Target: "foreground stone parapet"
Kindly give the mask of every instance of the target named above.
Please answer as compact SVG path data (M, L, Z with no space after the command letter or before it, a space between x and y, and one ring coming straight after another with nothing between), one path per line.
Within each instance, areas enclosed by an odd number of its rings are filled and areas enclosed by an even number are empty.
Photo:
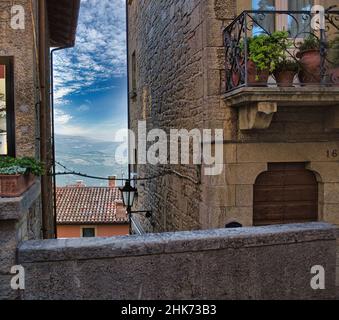
M23 243L18 251L19 261L26 269L26 289L24 299L196 299L335 299L336 228L324 223L307 224L239 229L157 234L153 235L99 239L32 241ZM313 266L322 266L326 273L326 290L315 290L311 288L312 275L311 270Z

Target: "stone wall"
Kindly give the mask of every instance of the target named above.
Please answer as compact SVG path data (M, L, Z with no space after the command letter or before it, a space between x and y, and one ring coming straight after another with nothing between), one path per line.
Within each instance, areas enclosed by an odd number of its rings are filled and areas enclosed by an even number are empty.
M41 231L41 214L39 197L40 193L40 184L38 181L34 186L29 189L22 197L9 199L0 198L0 300L7 299L18 299L20 296L19 292L11 290L10 285L10 281L13 276L10 273L11 268L17 264L17 248L20 243L24 241L40 239L42 238Z
M137 120L146 120L148 129L160 128L168 132L171 129L193 129L226 128L231 118L232 111L222 107L220 94L223 64L223 53L222 26L234 16L234 9L233 1L226 0L212 1L187 0L153 1L129 1L129 39L131 126L137 134ZM155 231L171 231L200 229L202 225L199 212L201 200L200 167L179 165L170 167L172 174L139 185L139 209L152 209L155 214ZM138 172L140 176L157 176L165 169L158 166L140 166ZM133 57L135 55L136 75L132 73ZM135 89L133 82L135 77Z
M155 221L154 230L146 219L143 224L147 231L171 231L204 229L224 227L226 223L236 220L247 226L253 225L253 187L258 176L265 171L270 162L304 162L317 177L319 184L319 220L339 224L339 202L338 198L339 170L338 156L333 158L330 154L339 150L339 130L329 131L326 125L326 118L335 101L325 101L332 104L325 108L324 101L332 99L331 92L317 92L311 88L304 88L289 95L289 105L280 105L269 128L264 130L239 130L239 111L230 100L224 97L225 62L222 30L236 15L240 7L250 10L250 1L217 0L155 1L129 1L129 39L131 126L137 134L137 120L145 120L149 131L154 128L168 129L224 129L224 172L217 177L205 177L200 166L169 166L164 176L138 185L139 195L138 210L153 210ZM140 165L135 169L141 177L157 176L165 171L162 166ZM135 76L131 71L135 54ZM132 82L135 77L135 89ZM262 96L262 102L268 97ZM248 105L252 102L249 96Z
M47 151L46 155L45 168L47 173L51 173L52 156L52 151L50 111L50 63L49 32L45 29L44 34L40 35L39 30L39 14L38 1L19 0L14 2L11 0L2 0L0 4L0 56L6 56L13 57L14 61L14 88L15 138L15 149L17 157L32 157L37 159L41 159L40 148L40 143L46 144ZM47 175L42 178L42 186L47 198L46 208L45 224L51 238L54 234L53 199L52 177ZM11 29L11 5L20 5L24 8L25 18L25 29ZM47 130L46 134L47 138L41 141L40 136L40 110L42 98L40 92L45 91L47 116L45 118ZM39 62L41 62L39 57L40 37L46 37L46 58L45 67L40 69ZM40 217L41 203L37 200L34 210L36 217ZM41 77L38 72L45 74L46 82L42 83ZM43 221L32 221L31 223L35 224L40 223L40 229ZM47 88L47 90L42 90L42 88Z
M10 16L12 1L8 0L3 0L0 7L2 17L7 17L6 22L0 23L0 56L10 56L14 57L14 76L15 88L14 92L15 110L16 136L16 150L17 156L27 156L34 157L39 154L38 143L37 138L39 134L38 117L37 109L36 105L38 101L38 85L36 49L37 44L34 40L33 21L37 22L36 10L36 6L30 7L30 1L21 0L14 3L17 5L23 5L25 12L25 30L15 30L10 27Z
M23 293L23 299L95 299L113 300L118 299L153 299L158 300L169 299L317 299L335 299L336 228L326 224L316 223L312 224L226 230L218 230L100 239L56 240L24 242L18 249L18 262L24 266L26 275L26 289ZM316 265L324 266L326 274L326 290L313 290L310 285L312 277L311 268Z

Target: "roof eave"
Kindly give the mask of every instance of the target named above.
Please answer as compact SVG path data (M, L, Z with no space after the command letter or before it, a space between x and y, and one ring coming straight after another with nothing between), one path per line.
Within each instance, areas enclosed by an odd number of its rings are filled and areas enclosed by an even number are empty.
M80 7L80 0L61 0L57 1L53 0L47 0L47 10L49 26L50 40L50 47L74 47L76 38L76 33L78 22Z

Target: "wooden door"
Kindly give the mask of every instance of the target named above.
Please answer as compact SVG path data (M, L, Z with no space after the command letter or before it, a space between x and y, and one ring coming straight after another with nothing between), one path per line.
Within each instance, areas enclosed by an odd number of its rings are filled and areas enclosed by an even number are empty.
M302 223L318 221L318 184L314 173L305 169L305 163L280 163L276 164L270 164L268 171L259 176L254 187L254 225L259 226L279 224Z

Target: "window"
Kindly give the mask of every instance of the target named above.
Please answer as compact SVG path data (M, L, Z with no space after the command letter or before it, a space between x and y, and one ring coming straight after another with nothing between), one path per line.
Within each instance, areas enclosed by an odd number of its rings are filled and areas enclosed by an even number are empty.
M87 228L82 228L82 237L85 238L92 238L96 237L96 229L94 228L89 228L85 227Z
M268 14L263 16L262 15L258 15L257 19L262 27L254 27L254 34L262 33L263 29L267 30L271 33L276 30L284 30L289 31L292 37L304 38L310 31L310 21L301 15L294 14L293 16L283 15L278 15ZM312 7L315 3L315 0L252 0L252 10L269 11L275 11L273 10L282 11L310 11Z
M309 11L313 5L314 4L314 0L264 0L252 0L252 4L253 10L279 10L300 11Z
M15 156L15 152L14 137L15 133L14 118L13 89L13 67L12 58L8 57L0 57L0 156Z

